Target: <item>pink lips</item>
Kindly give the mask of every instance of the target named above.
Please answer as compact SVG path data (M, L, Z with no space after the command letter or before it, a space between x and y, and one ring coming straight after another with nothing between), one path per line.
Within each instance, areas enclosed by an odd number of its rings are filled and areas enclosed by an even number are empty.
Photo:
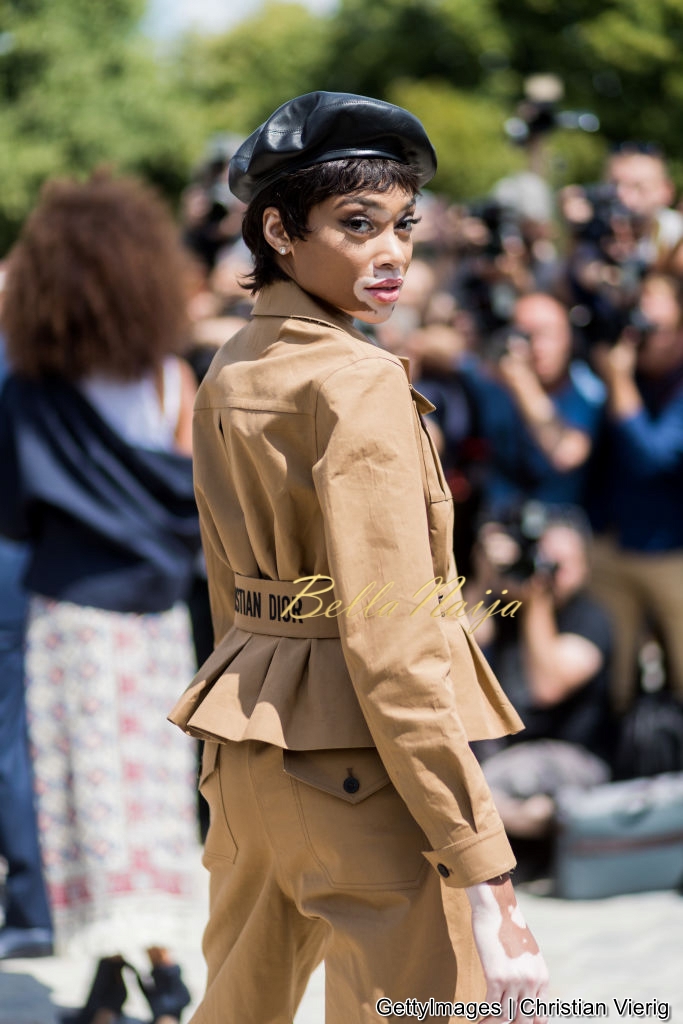
M403 282L402 278L395 279L385 279L365 289L372 293L379 302L393 303L398 300Z

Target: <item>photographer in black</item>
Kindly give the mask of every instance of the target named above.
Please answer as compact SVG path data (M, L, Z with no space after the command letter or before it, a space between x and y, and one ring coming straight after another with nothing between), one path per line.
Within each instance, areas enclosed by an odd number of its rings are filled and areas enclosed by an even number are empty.
M589 576L588 546L589 534L585 518L579 509L526 503L507 522L489 523L480 530L477 556L478 570L475 599L489 588L524 602L514 618L489 618L476 633L502 685L524 721L525 731L515 736L475 745L504 824L513 840L536 840L548 835L554 816L554 795L565 785L589 787L606 781L613 729L608 711L607 676L611 652L611 628L606 612L587 592ZM533 868L524 861L531 848L522 842L515 850L522 872Z

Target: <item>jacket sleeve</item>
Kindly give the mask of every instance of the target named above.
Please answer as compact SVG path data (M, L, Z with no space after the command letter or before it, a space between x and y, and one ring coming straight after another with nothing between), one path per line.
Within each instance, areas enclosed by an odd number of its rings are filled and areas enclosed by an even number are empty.
M675 474L680 472L683 465L683 392L682 390L657 419L651 417L644 408L624 419L613 421L611 425L615 437L629 463L633 476L645 481L663 474Z
M333 372L320 386L316 413L317 457L312 476L322 509L329 562L342 645L349 672L369 728L391 780L433 847L426 855L449 885L469 886L508 871L515 861L478 763L469 747L459 712L454 681L461 666L453 664L439 620L412 595L434 577L420 462L422 455L415 433L416 415L407 379L400 365L375 353ZM348 607L371 583L376 585L362 601ZM374 605L367 605L382 587L389 587Z

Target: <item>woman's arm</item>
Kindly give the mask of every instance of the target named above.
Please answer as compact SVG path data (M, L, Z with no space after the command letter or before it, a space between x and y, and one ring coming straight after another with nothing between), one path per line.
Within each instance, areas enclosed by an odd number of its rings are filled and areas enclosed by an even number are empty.
M420 599L413 596L435 576L420 461L432 455L420 450L419 426L405 371L389 357L372 354L332 373L320 387L316 419L318 458L312 474L323 516L328 562L340 613L337 618L346 663L366 720L390 777L432 844L433 865L450 884L461 886L478 883L512 868L514 860L478 765L470 750L456 701L454 677L474 671L468 645L462 644L462 663L454 664L445 631L431 612L437 600L415 611ZM447 491L434 495L444 516L451 512ZM383 594L373 605L368 602L384 588ZM353 605L355 597L365 591L365 599ZM444 523L443 537L449 536L450 527ZM448 628L462 628L455 621Z
M180 408L175 433L176 448L180 453L192 456L192 426L193 408L197 390L197 382L191 367L185 360L179 359L180 377Z
M530 433L553 467L560 472L568 472L584 464L590 455L592 443L587 433L565 421L544 389L529 362L528 356L515 350L500 360L500 372L512 394Z
M472 913L472 925L474 938L487 982L486 1002L501 1002L504 1020L521 1020L537 1024L544 1020L542 1016L521 1014L519 1007L522 999L544 999L548 981L547 968L534 938L527 926L516 900L509 873L466 889Z
M601 668L604 660L602 653L597 645L587 638L571 632L560 632L558 628L555 601L548 581L541 577L532 577L525 589L523 614L520 621L523 643L523 654L529 689L535 704L542 707L551 707L566 699L574 692L589 682Z

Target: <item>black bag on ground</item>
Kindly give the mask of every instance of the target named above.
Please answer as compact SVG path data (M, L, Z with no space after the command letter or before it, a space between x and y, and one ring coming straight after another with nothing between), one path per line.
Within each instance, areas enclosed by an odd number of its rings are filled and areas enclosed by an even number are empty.
M641 693L631 709L622 720L614 761L614 778L620 780L653 776L661 773L683 771L683 704L664 689L653 693Z

